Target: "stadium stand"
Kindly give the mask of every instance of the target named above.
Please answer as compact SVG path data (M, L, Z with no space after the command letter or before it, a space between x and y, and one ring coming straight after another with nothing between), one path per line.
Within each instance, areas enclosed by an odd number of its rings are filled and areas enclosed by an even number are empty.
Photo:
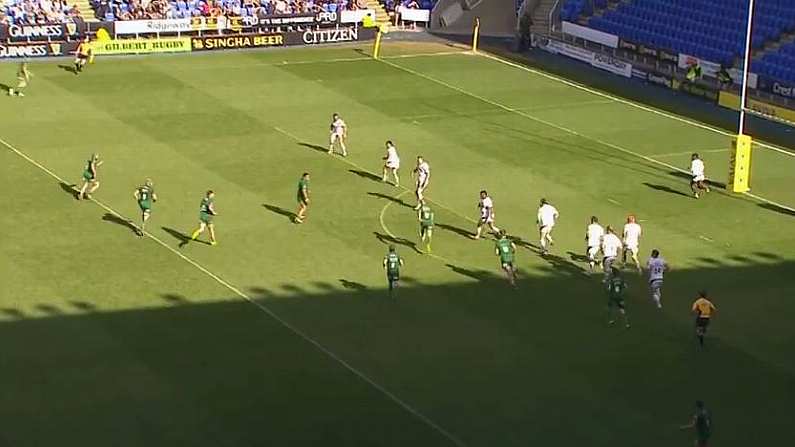
M0 24L13 25L27 25L51 23L61 23L71 21L80 17L80 12L76 5L69 5L66 0L0 0Z
M739 57L744 53L748 0L631 0L619 2L606 0L567 0L561 9L561 19L586 25L594 29L613 34L637 43L687 54L729 66L739 65ZM752 40L753 50L765 53L752 63L752 71L786 81L795 80L795 44L789 43L784 45L777 51L762 51L789 33L795 32L795 0L757 0L755 9Z
M95 0L93 4L97 17L104 20L131 20L177 18L185 18L201 16L209 17L226 16L263 16L281 14L291 14L315 12L332 12L362 9L366 7L366 0L182 0L118 0L114 1L106 0Z
M432 9L436 2L436 0L379 0L379 2L383 4L385 8L389 13L394 12L396 8L400 5L408 8L425 9Z

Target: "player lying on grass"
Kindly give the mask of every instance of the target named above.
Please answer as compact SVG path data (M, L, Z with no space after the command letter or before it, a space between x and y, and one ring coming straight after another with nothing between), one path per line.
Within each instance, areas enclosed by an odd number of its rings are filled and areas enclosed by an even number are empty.
M622 263L626 265L627 254L629 253L639 273L643 273L638 255L639 253L639 242L642 232L642 228L636 221L636 217L633 215L629 215L623 230L623 239L624 249L622 255Z
M23 91L27 86L30 79L33 75L28 68L28 64L26 61L20 63L17 72L17 84L16 88L8 88L8 95L10 96L25 97Z
M486 190L481 190L479 196L478 208L480 213L479 219L473 239L478 240L481 236L483 227L488 226L494 235L499 235L500 231L494 224L495 217L493 200L489 196Z
M431 254L431 246L434 221L434 213L430 206L426 204L423 204L418 211L418 219L420 223L420 240L425 244L426 252Z
M146 179L144 184L140 186L134 191L134 195L142 214L142 221L138 233L139 236L144 236L146 223L150 217L153 203L157 201L157 196L153 188L153 183L151 179Z
M695 198L699 198L700 196L699 191L710 192L710 189L706 182L705 171L705 165L698 153L693 153L691 157L691 163L690 170L692 178L691 181L690 186Z
M404 261L396 252L395 245L390 245L387 254L383 260L383 266L387 275L389 295L390 298L394 298L395 289L397 288L400 276L400 268L404 265Z
M700 291L697 298L692 305L691 309L696 315L695 333L699 342L699 347L704 348L704 339L713 314L717 309L707 297L707 291Z
M498 238L495 245L495 254L499 256L502 270L504 271L511 286L516 287L516 274L517 270L514 264L515 260L516 245L508 238L506 233L504 230L500 230L498 234Z
M662 288L663 284L664 274L669 268L665 260L660 255L659 250L653 249L650 257L647 262L647 268L649 276L649 286L652 300L653 300L658 308L662 308L661 299Z
M552 237L553 228L556 223L559 216L558 210L553 206L545 198L541 198L540 204L537 215L537 222L539 230L540 244L542 251L542 255L548 254L552 245L554 244Z
M98 153L94 153L87 162L87 163L82 175L83 179L83 184L78 192L77 199L80 200L86 198L91 198L91 194L95 192L99 188L100 184L98 177L98 168L103 164Z
M585 238L587 244L586 251L589 267L589 271L593 272L596 265L596 257L600 250L602 239L605 233L604 228L600 225L596 216L592 216L590 219L590 224L587 226Z
M383 183L388 181L388 174L391 173L394 179L394 185L399 187L400 185L398 171L400 164L399 156L396 148L392 141L386 141L386 154L383 158L384 162L382 178Z
M609 279L606 284L608 299L608 308L607 312L608 318L608 325L614 325L616 321L614 314L614 309L618 309L618 313L624 318L625 327L629 330L630 326L629 319L625 307L625 294L627 285L623 278L619 269L612 266Z
M347 151L346 144L348 133L347 125L336 112L332 117L332 121L330 125L330 140L328 152L329 154L333 154L335 144L338 144L341 150L342 156L347 156Z
M304 172L299 180L298 184L297 197L298 207L295 218L295 223L303 223L306 216L306 212L310 202L310 192L309 188L310 176L309 172Z
M210 240L210 244L214 246L217 244L214 228L214 217L218 215L215 209L214 202L215 193L211 190L207 190L206 197L202 199L200 206L199 221L199 228L194 231L191 236L191 240L196 240L199 235L205 231L205 229L209 230Z
M412 177L415 177L416 181L415 190L415 194L417 201L416 210L420 209L420 208L424 202L424 192L429 185L430 178L431 174L429 165L422 156L417 156L417 164L412 173Z

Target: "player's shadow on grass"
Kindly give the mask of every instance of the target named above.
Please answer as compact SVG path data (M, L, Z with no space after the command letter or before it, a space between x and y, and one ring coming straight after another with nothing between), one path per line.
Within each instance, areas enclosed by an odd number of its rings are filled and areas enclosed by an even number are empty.
M435 227L447 231L457 234L465 238L470 239L474 236L474 233L451 225L445 224L435 224Z
M567 252L572 262L588 262L589 258L585 255L580 254L570 251Z
M191 241L191 237L177 230L171 228L165 227L161 227L164 231L179 241L179 247L181 248L187 245Z
M406 207L413 208L410 204L398 198L390 196L385 194L374 192L368 192L367 194L371 196L383 199L388 200L396 204Z
M795 217L795 211L775 205L766 203L760 203L758 206L765 209L789 216Z
M73 74L77 74L77 72L74 66L63 64L61 64L57 67L65 71Z
M687 197L691 197L690 195L683 192L675 189L668 186L648 183L649 182L644 182L643 185L655 190L681 196Z
M298 145L307 148L317 151L322 152L328 152L328 148L322 146L309 143L300 142Z
M78 195L78 191L74 188L77 186L73 184L71 185L63 182L59 182L59 185L63 191L70 195L75 199L77 199Z
M511 241L518 246L528 249L537 253L541 253L541 248L538 246L515 236L507 236Z
M373 232L376 238L381 242L385 244L395 244L410 248L417 253L422 254L422 251L417 248L416 243L407 239L403 238L394 237L384 234L376 232Z
M360 291L365 290L368 288L366 286L360 283L355 282L344 279L339 279L339 281L342 287L346 289Z
M354 169L350 169L347 171L358 176L365 179L377 182L382 182L382 178L372 173L366 171Z
M669 171L670 175L675 177L689 180L693 180L691 174L685 172L675 171ZM716 181L711 179L707 179L705 183L714 188L722 189L726 189L726 184L721 182Z
M120 225L129 229L138 235L138 227L131 221L118 216L111 213L105 213L102 218L102 220L107 222L114 223Z
M3 83L0 83L0 90L7 94L11 89L11 87L10 86Z
M449 268L454 272L461 275L480 281L487 281L494 280L498 277L491 272L484 270L474 270L461 267L450 264L445 264L445 266Z
M294 222L296 215L292 212L277 206L273 205L265 204L265 202L262 206L273 213L287 217L291 222Z
M570 274L575 274L579 275L583 274L587 274L586 270L582 268L576 264L560 256L552 254L547 254L542 256L542 259L548 262L554 268L556 272L564 272Z

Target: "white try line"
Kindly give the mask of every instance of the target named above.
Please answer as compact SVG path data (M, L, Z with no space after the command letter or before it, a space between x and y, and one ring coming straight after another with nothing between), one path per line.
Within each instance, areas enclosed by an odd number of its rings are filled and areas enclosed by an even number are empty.
M331 359L362 380L396 404L457 446L466 446L461 440L413 407L343 359L318 341L282 318L268 307L252 298L233 285L195 261L169 245L154 235L148 232L143 232L146 236L203 273L244 300L250 303L297 336L317 349ZM19 156L51 177L63 184L70 184L52 171L0 137L0 143ZM93 198L89 200L111 214L122 219L129 220L123 215L99 200Z
M443 86L447 88L479 100L485 103L545 125L562 131L575 136L595 142L602 145L644 160L650 163L665 167L674 171L690 175L689 171L620 146L598 138L588 136L569 128L543 119L527 113L519 109L510 107L441 80L417 71L386 60L380 60L381 62L397 69L411 74ZM749 193L743 193L747 196L759 201L784 209L795 212L795 208ZM707 126L699 125L707 128Z
M656 109L652 107L633 101L609 94L605 92L588 87L576 82L548 73L538 70L530 68L495 55L482 52L476 54L485 58L543 77L578 89L620 103L696 127L726 136L732 137L736 137L736 134L696 121ZM795 152L783 149L774 145L758 141L753 142L761 147L772 150L787 156L795 157Z
M655 157L668 157L685 156L689 156L695 153L703 154L704 153L717 153L728 152L729 150L728 148L718 149L699 150L676 152L660 154L654 154Z
M502 109L496 108L496 109L467 112L458 112L436 113L423 114L404 116L396 116L395 119L402 120L416 120L433 118L460 117L464 118L468 117L492 115L507 112ZM519 108L515 110L532 111L557 110L568 108L574 108L591 105L607 104L611 104L613 101L605 100L593 100L591 101L583 101L563 103L559 103L547 106L531 106Z

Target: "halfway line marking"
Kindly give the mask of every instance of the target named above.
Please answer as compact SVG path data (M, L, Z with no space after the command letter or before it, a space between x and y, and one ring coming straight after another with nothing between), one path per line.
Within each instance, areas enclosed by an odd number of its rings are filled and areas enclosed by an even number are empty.
M391 400L396 404L436 431L457 446L466 446L463 442L454 435L443 428L362 372L347 362L313 338L282 318L268 307L254 300L236 287L150 233L144 231L145 235L157 243L234 293L246 301L252 304L287 329L320 351ZM30 157L23 152L1 138L0 143L25 160L61 183L68 184L65 180L43 165ZM116 217L129 220L124 216L97 199L88 199Z

